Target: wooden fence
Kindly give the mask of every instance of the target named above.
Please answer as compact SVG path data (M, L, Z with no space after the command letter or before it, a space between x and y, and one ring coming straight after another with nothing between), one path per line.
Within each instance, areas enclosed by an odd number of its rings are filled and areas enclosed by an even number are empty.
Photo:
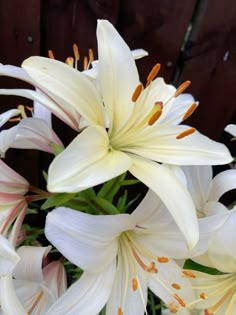
M149 51L149 56L138 61L141 78L145 78L154 63L159 62L163 65L160 74L167 82L171 82L177 85L186 79L193 81L188 91L194 95L196 99L200 101L200 106L188 122L213 139L224 141L229 141L223 130L228 123L235 123L236 61L236 0L181 0L177 1L169 0L78 0L29 0L25 1L9 0L0 0L0 63L20 65L23 60L32 55L39 55L46 56L48 49L52 49L57 59L64 60L68 56L72 55L72 46L74 42L78 44L82 56L87 54L88 48L92 47L96 55L96 19L108 19L113 23L132 49L141 47ZM12 162L16 152L9 150L9 161L19 170L23 164L32 160L31 152L18 156L18 162ZM23 101L18 98L0 97L0 112ZM0 77L0 87L20 87L22 83ZM36 159L32 167L40 162ZM36 174L32 174L32 178L37 178Z

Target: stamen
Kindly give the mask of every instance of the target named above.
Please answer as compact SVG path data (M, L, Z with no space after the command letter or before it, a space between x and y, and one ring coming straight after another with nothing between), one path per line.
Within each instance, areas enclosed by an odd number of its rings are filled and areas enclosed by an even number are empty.
M193 278L196 278L196 276L192 271L188 270L182 270L182 273L186 276Z
M184 82L183 82L177 89L174 95L174 97L177 97L178 96L186 90L191 83L192 82L188 80Z
M88 69L88 58L89 57L85 56L83 62L83 69L86 70Z
M21 120L21 118L19 117L15 117L17 118L11 118L7 121L12 122L17 122Z
M189 108L187 110L182 118L182 121L186 120L187 118L191 116L191 115L195 110L197 108L197 104L196 103L192 103L194 104L191 104Z
M155 262L151 262L149 266L147 266L145 270L151 273L157 273L158 271L156 267L155 266Z
M210 307L206 310L208 310L208 312L213 313L222 305L232 292L233 290L233 288L232 288L228 290L224 295L214 306Z
M18 105L17 108L21 113L22 118L27 118L27 116L25 110L25 106L23 105Z
M151 262L149 266L146 265L140 258L132 246L131 248L132 252L136 260L143 270L144 270L151 273L157 273L158 271L155 267L155 262Z
M117 315L123 315L123 312L120 306L118 309Z
M176 283L172 283L171 285L174 289L179 290L181 289L180 285L179 285Z
M29 106L26 105L25 107L28 111L32 112L33 110L33 108Z
M170 302L168 305L169 309L171 313L177 313L177 312L179 308L179 306L174 302Z
M158 109L151 117L148 122L148 125L151 126L158 120L162 113L162 110L160 109Z
M132 102L136 102L142 91L143 87L141 83L139 83L135 89L132 96Z
M200 298L202 299L206 299L205 293L203 292L202 291L199 295Z
M177 135L176 138L177 139L181 139L189 135L193 134L196 130L196 129L192 127L193 128L190 128L186 130L185 130Z
M158 257L157 260L159 263L165 263L169 262L169 261L168 257L163 257L165 256L161 257Z
M76 61L79 61L80 57L80 56L77 44L74 43L73 46L73 50L74 56Z
M133 278L132 281L132 287L133 291L136 291L138 287L138 282L136 278Z
M55 59L54 56L53 52L51 51L53 50L48 50L48 57L51 59Z
M177 293L173 294L173 296L178 302L182 307L185 307L186 305L182 298L177 294L175 294Z
M66 64L73 68L74 66L74 58L72 57L67 57L65 61Z
M94 54L92 48L89 48L88 52L89 56L89 61L90 63L94 61Z
M152 69L149 74L147 78L146 87L150 84L151 81L155 78L159 71L161 66L158 62Z

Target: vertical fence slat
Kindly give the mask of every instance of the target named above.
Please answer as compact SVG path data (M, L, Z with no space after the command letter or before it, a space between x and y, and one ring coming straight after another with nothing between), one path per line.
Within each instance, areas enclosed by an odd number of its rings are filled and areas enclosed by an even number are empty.
M234 0L218 1L206 1L204 0L200 2L200 9L197 13L196 19L184 53L184 64L183 71L180 77L180 81L191 80L192 84L189 89L200 102L200 106L190 119L190 123L197 127L200 131L214 139L220 139L225 125L231 121L236 110L235 97L236 61L236 3Z

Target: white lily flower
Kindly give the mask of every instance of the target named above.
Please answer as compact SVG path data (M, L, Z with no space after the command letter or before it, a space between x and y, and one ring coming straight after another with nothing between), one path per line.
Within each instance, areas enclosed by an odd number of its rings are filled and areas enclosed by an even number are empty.
M204 314L211 315L211 314L222 315L220 314L229 315L235 314L236 304L236 261L235 242L236 232L236 206L231 210L227 210L207 218L208 220L212 218L214 220L218 217L220 224L219 228L213 233L211 239L207 253L202 257L198 258L198 261L203 264L217 269L223 273L222 275L212 275L194 271L195 278L191 279L192 285L200 298L198 303L196 304L196 308L205 310Z
M221 172L213 178L212 166L184 166L182 168L185 174L187 182L187 186L193 199L196 209L198 217L203 217L223 212L229 210L219 201L222 196L227 192L231 190L236 189L236 170L232 169Z
M230 124L226 126L224 130L229 133L233 136L236 137L236 125L234 124Z
M147 292L148 287L167 304L172 312L177 312L177 310L192 308L191 303L195 298L191 289L188 277L189 273L181 269L172 258L185 258L191 255L186 246L185 240L163 204L154 192L149 191L144 199L135 211L131 215L127 214L99 216L94 216L62 207L56 209L49 213L46 220L45 235L59 251L73 263L84 270L82 277L70 287L68 291L49 309L48 314L53 315L70 315L80 313L84 315L96 315L106 303L106 314L142 315L146 312ZM205 249L198 247L199 253Z

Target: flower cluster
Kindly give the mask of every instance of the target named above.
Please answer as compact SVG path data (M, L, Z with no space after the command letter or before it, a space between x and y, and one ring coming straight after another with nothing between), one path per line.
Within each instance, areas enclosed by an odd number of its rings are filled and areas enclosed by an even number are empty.
M197 109L198 103L190 94L183 93L191 82L186 81L177 88L164 82L163 78L157 77L160 65L156 64L150 72L144 84L140 82L135 60L148 54L142 50L131 51L114 27L107 21L99 19L97 28L98 60L94 61L90 49L84 72L78 70L79 52L74 44L74 58L68 58L66 63L55 60L50 50L50 58L32 57L24 61L21 68L8 65L0 65L0 75L13 77L31 84L35 89L0 89L0 94L21 96L33 101L32 117L27 117L26 108L21 105L0 115L0 127L10 120L18 122L11 128L0 131L0 265L0 315L94 315L98 314L117 315L132 315L155 314L155 304L159 303L162 314L203 314L213 315L234 314L236 305L236 253L234 245L236 205L223 205L221 198L225 193L236 188L236 169L230 168L213 177L213 165L229 164L234 160L225 145L215 142L183 122ZM9 167L3 160L9 148L26 149L37 149L52 155L52 161L44 175L45 187L35 187ZM75 131L75 137L66 147L53 130L52 114ZM27 216L36 214L47 219L44 227L31 226ZM235 126L230 125L225 130L235 135ZM137 185L146 189L147 193L140 196ZM130 197L130 187L136 196Z

